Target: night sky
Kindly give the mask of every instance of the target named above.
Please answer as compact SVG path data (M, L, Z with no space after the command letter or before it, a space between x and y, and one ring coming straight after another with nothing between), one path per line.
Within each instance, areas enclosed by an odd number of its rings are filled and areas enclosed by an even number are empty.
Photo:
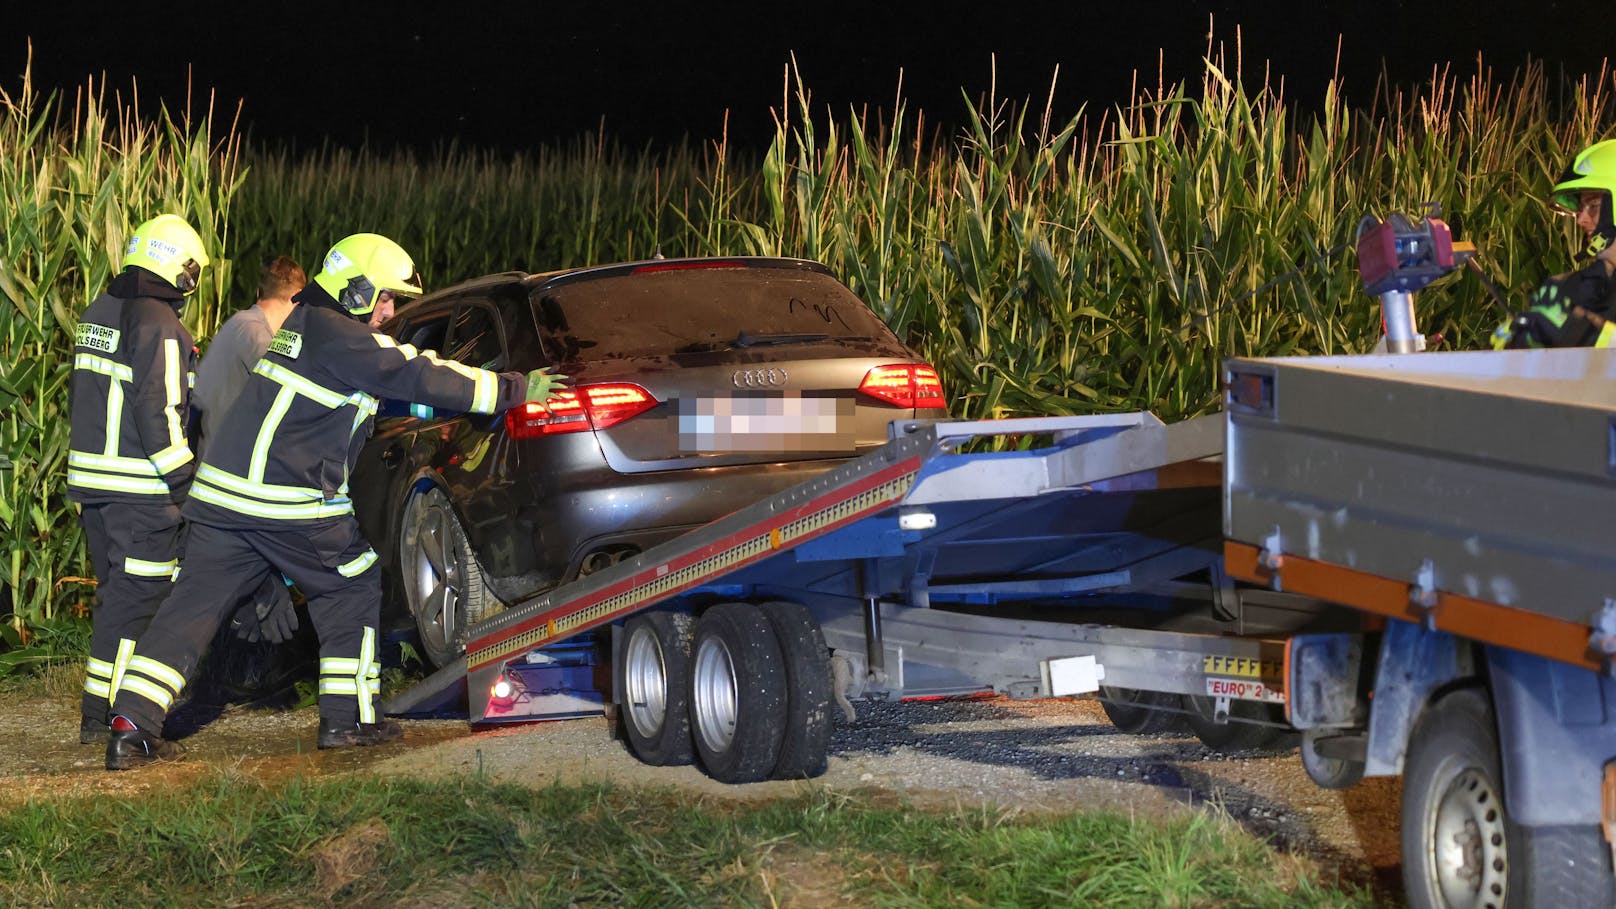
M948 127L964 117L963 92L976 99L992 86L996 54L998 97L1043 106L1056 70L1055 115L1062 121L1087 102L1091 113L1127 100L1136 69L1153 85L1160 57L1167 79L1199 78L1209 30L1232 51L1239 33L1248 83L1259 81L1265 60L1299 106L1316 104L1336 64L1338 38L1348 100L1367 99L1382 68L1401 83L1428 79L1434 64L1453 62L1461 72L1473 71L1477 54L1506 75L1529 56L1545 61L1552 73L1597 70L1606 51L1605 25L1573 14L1589 5L1559 2L1477 5L1389 2L1193 2L1080 0L995 2L729 4L568 2L492 3L330 3L321 5L217 3L205 15L186 15L207 5L97 5L11 0L0 14L0 88L16 93L31 38L37 86L70 90L103 73L110 89L126 91L135 77L145 106L183 107L188 77L199 100L212 88L224 110L243 100L242 117L257 140L430 148L449 142L510 150L567 140L600 130L631 145L718 138L728 110L730 139L744 146L772 133L770 109L781 104L784 69L794 52L817 109L891 108L901 78L908 107L925 109L928 123Z

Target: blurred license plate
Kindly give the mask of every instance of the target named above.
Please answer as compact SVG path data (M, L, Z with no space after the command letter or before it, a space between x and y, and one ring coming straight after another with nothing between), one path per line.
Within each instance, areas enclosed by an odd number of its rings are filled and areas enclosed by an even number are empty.
M715 398L681 399L679 403L680 450L690 452L750 451L757 452L829 451L851 450L854 445L852 431L854 404L850 398L805 397L795 392L745 394Z

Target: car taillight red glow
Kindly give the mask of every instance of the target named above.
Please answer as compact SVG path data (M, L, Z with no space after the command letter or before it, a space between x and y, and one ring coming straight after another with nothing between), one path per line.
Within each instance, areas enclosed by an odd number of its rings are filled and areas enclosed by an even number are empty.
M545 406L530 402L511 409L506 415L507 428L513 438L523 439L555 434L607 428L625 421L656 406L659 402L643 387L630 383L607 383L582 386L576 389L562 392Z
M932 366L921 364L902 364L875 367L868 372L859 386L860 391L885 402L907 408L941 408L946 405L938 375Z

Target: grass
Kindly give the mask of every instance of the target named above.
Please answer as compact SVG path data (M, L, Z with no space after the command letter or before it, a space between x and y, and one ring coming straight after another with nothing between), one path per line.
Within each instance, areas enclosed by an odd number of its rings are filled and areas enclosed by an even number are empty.
M841 904L860 906L1365 907L1375 904L1368 893L1324 882L1303 861L1281 859L1225 818L1210 813L1159 823L1099 814L1038 816L988 810L929 812L818 791L759 805L696 799L671 790L595 785L524 787L468 778L436 783L384 777L272 783L220 771L183 790L156 788L132 799L78 799L31 803L0 818L0 901L16 905L307 906L771 906Z

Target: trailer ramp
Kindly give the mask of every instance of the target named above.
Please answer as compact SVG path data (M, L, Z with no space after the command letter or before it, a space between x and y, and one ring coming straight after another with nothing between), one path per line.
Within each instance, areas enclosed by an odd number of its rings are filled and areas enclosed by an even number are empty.
M622 562L519 603L469 629L466 656L385 703L386 713L403 714L442 709L470 691L472 721L501 719L484 696L506 673L527 671L552 648L645 609L689 598L781 597L875 610L896 596L912 607L956 603L1021 603L1090 592L1141 587L1216 563L1219 558L1218 490L1221 479L1222 416L1166 425L1146 412L1112 415L979 421L894 421L890 441L873 452ZM1020 435L1048 443L1030 451L963 451L979 439Z

